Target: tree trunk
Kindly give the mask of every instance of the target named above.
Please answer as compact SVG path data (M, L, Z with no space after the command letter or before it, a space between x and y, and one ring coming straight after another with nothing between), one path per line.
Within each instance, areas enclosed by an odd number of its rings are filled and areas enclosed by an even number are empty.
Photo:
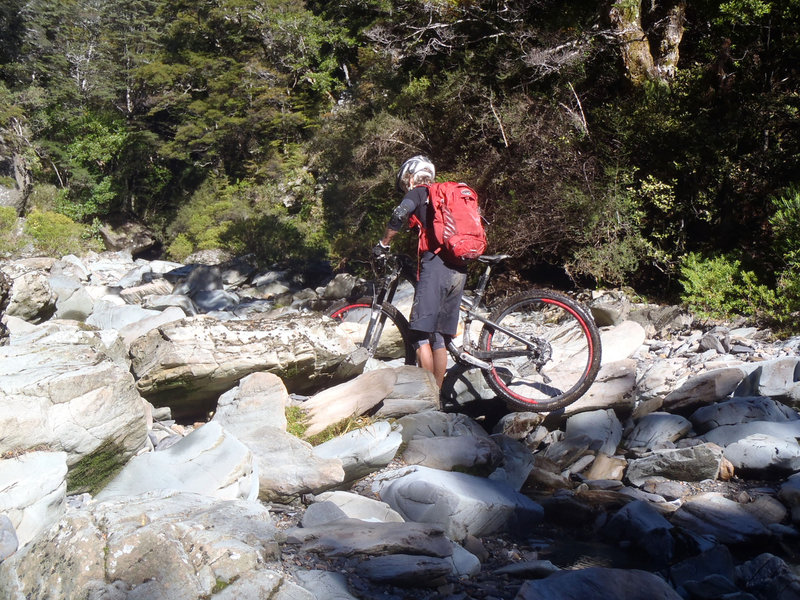
M643 26L643 17L642 3L638 0L612 0L609 12L609 22L619 41L622 60L629 80L635 86L639 86L647 81L666 83L675 75L679 55L678 48L683 35L686 9L685 0L677 0L672 5L658 11L665 15L655 23L652 30L648 32ZM651 2L651 12L655 13L658 8L657 3Z
M684 0L680 0L668 10L665 20L665 25L660 43L659 54L659 58L657 64L658 71L663 78L671 79L675 76L679 57L679 46L684 31L686 4Z

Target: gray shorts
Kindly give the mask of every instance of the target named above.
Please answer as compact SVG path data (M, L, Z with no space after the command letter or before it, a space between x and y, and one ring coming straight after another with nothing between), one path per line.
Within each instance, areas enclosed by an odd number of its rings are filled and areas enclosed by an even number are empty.
M467 276L466 269L454 268L446 264L439 256L429 252L424 252L420 261L420 276L411 310L410 329L430 333L436 332L454 337L457 332L460 304Z

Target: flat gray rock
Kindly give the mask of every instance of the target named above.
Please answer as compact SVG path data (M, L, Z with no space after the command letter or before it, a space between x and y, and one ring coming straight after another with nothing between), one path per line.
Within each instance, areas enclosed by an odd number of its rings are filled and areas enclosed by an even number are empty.
M670 517L673 525L679 526L699 534L708 536L720 543L727 544L737 544L759 539L763 540L771 535L768 529L757 519L750 514L738 503L719 494L713 493L706 493L690 498Z
M415 554L444 558L452 555L453 549L442 528L431 524L407 522L369 522L346 518L313 527L296 527L287 531L286 543L300 545L303 552L313 552L329 556L351 556L357 554L378 556L388 554Z
M763 421L754 421L735 425L720 426L704 434L700 439L725 447L749 436L758 434L765 435L788 441L793 441L800 437L800 421L779 422Z
M513 531L540 522L544 516L544 510L540 505L503 483L462 473L441 471L424 467L414 467L386 474L375 481L373 487L385 501L408 521L436 524L443 528L451 539L458 541L471 534L477 537L503 531Z
M315 600L358 600L349 591L347 585L346 578L343 574L333 572L317 570L312 570L308 571L299 571L295 573L295 577L301 586L312 593Z
M728 445L725 449L724 455L734 466L738 470L747 472L751 474L757 472L763 474L783 475L800 471L800 445L796 441L777 438L768 435L754 434Z
M668 394L663 401L663 410L670 411L711 404L731 395L744 378L746 374L745 370L739 367L726 367L706 372L689 378L679 387Z
M800 420L800 415L794 410L770 398L761 396L762 397L735 397L728 400L700 408L691 415L690 419L696 431L701 434L720 426L738 425L743 423L757 421L785 422Z
M359 566L359 573L376 583L404 586L421 587L431 587L445 583L445 577L450 574L452 569L450 563L446 559L434 557L402 554L393 554L384 556L373 557L361 562Z
M514 600L668 600L682 600L682 598L666 581L654 574L644 571L632 569L617 569L598 567L591 567L572 571L559 571L544 579L524 582Z
M676 441L688 433L692 427L692 422L681 416L663 412L653 412L639 419L631 431L625 436L624 446L628 448L643 448L647 450L658 449Z
M147 453L134 457L112 481L96 496L97 501L120 497L134 496L147 492L163 490L178 492L189 492L208 495L222 500L233 499L255 500L258 495L258 472L254 456L247 447L216 423L210 421L164 451Z
M672 479L686 481L701 481L705 479L716 479L719 473L724 450L714 444L707 443L686 448L657 450L642 458L630 460L626 476L632 484L640 486L650 477L666 477Z

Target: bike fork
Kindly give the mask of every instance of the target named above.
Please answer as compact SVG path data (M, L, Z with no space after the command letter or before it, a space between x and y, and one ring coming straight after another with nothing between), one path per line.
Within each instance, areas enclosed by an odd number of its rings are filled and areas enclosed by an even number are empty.
M381 337L386 318L381 309L384 301L392 302L398 283L396 279L389 284L388 289L386 285L381 286L381 291L377 294L373 289L373 296L372 309L364 340L364 346L369 350L370 354L374 354L377 349L378 342Z

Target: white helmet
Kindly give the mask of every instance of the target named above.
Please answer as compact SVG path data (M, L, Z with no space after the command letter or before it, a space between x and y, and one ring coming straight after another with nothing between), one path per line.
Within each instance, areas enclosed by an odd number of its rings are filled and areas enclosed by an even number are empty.
M411 186L411 178L418 175L425 175L429 176L432 182L435 178L435 168L432 162L426 157L422 155L417 155L405 161L402 165L397 175L396 183L397 189L403 193L407 192Z

